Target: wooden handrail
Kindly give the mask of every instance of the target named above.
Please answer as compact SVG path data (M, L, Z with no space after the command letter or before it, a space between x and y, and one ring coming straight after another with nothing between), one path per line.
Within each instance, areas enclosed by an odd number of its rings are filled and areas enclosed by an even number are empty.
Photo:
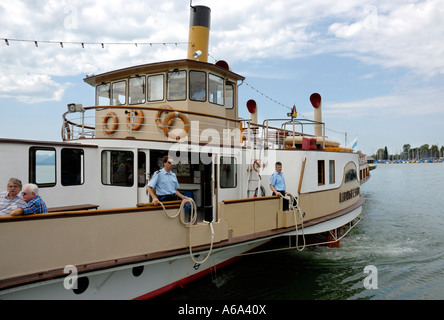
M223 200L222 202L225 204L232 204L246 202L261 201L266 200L277 199L280 197L278 196L266 196L262 197L259 197L247 198L228 200Z
M0 223L6 222L31 220L38 219L48 219L61 218L83 216L103 215L110 214L119 214L132 212L147 211L163 210L161 206L156 206L152 203L148 203L144 204L139 204L135 207L116 208L108 209L87 210L69 211L63 211L47 213L29 215L13 216L0 216ZM180 207L180 201L171 201L169 202L163 202L165 209L172 209Z

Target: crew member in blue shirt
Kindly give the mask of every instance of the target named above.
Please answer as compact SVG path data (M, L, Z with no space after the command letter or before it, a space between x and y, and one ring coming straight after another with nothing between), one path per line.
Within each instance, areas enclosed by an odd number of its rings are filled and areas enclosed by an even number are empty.
M282 163L280 162L276 162L275 167L275 171L270 178L270 188L273 192L273 195L284 196L286 195L286 187L285 180L284 176L282 172ZM289 206L289 201L285 198L283 201L283 209L284 211L288 210ZM291 195L290 193L287 194Z
M160 202L178 200L178 198L185 199L187 198L178 191L179 185L176 175L172 172L173 164L173 158L166 156L163 159L163 164L164 168L155 172L146 187L149 193L153 199L153 203L157 206ZM153 189L157 189L155 193Z
M38 186L34 184L28 184L23 187L22 196L26 204L11 211L10 216L27 215L43 213L47 213L48 211L47 207L45 203L42 198L38 194Z

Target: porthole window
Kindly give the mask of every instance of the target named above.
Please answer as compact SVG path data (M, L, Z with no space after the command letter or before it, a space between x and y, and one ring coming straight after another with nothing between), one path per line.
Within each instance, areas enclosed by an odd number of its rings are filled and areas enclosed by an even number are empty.
M352 169L348 171L345 176L345 183L350 182L356 180L357 180L357 173L355 169Z
M138 277L142 274L144 270L144 266L136 266L138 267L133 267L132 269L132 273L134 277Z
M83 293L88 289L89 285L89 279L86 277L81 277L77 279L77 288L74 288L73 291L75 294L79 295Z

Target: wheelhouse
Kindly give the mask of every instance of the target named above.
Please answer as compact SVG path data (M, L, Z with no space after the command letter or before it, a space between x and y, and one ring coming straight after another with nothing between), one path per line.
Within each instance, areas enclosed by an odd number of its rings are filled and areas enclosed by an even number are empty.
M218 117L220 127L226 128L228 120L234 120L227 127L231 128L238 127L238 107L237 103L238 87L245 78L230 71L228 65L223 61L213 64L190 60L178 60L167 62L143 65L87 77L83 80L95 88L95 107L88 107L84 109L94 108L96 112L95 116L96 122L90 126L96 128L95 132L90 134L97 138L125 138L130 136L140 139L166 140L167 136L165 128L168 124L163 121L162 111L174 110L182 113L184 117L178 117L169 124L179 129L186 129L190 121L199 121L203 129L208 128L205 119L208 115ZM96 130L104 126L106 130Z

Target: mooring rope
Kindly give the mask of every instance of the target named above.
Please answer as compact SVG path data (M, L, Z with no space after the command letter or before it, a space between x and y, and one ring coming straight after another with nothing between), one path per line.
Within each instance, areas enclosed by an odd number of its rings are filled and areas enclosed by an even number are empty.
M189 250L191 259L197 264L202 264L207 261L210 256L212 252L214 240L214 230L212 222L208 222L209 226L210 226L211 236L210 248L208 253L206 257L201 261L197 261L194 257L192 249L192 226L196 223L197 219L197 206L192 198L186 198L182 200L182 201L180 206L178 210L174 215L170 216L166 210L162 202L159 201L159 203L162 207L164 212L169 218L173 219L179 216L180 221L184 226L189 228ZM185 221L185 207L186 203L190 203L190 215L189 222Z
M298 251L302 251L306 248L306 243L304 231L304 217L305 213L301 211L298 205L298 203L297 198L290 194L287 195L285 197L281 195L281 197L290 201L289 208L292 209L295 221L296 241L296 248ZM299 247L298 240L298 227L297 216L296 211L298 211L300 216L301 222L301 229L303 241L303 245L300 249ZM296 201L296 207L294 204Z

